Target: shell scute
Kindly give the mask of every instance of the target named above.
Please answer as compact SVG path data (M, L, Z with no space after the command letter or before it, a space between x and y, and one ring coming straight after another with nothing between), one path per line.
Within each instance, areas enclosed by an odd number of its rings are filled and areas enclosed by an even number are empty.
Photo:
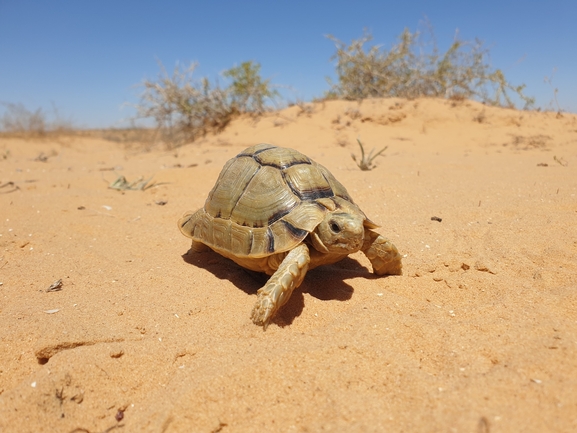
M266 148L254 154L253 158L261 164L261 165L274 167L278 169L283 170L297 164L301 164L312 165L311 161L307 156L288 148L280 148L275 147L271 148Z
M230 222L231 221L219 218L214 218L211 224L212 243L216 248L222 249L229 250L231 242L230 229Z
M302 200L314 200L320 198L332 197L334 194L331 186L320 170L314 168L304 164L297 164L291 166L283 171L285 180L293 192Z
M245 224L250 227L264 227L288 214L300 201L296 195L287 187L282 175L278 169L268 166L262 166L247 185L235 205L230 216L231 220L241 225ZM225 178L220 183L235 183L237 179L231 178ZM239 160L246 159L241 157Z
M330 185L333 192L335 196L340 197L344 199L353 203L353 201L347 190L326 168L319 164L316 164L319 170Z
M262 143L250 147L242 151L242 152L237 155L237 157L244 156L248 156L252 157L257 154L262 152L268 149L273 149L276 147L274 146L266 143Z
M312 232L314 229L323 218L325 214L325 210L315 202L304 202L303 203L282 219L296 228L308 232Z
M230 251L237 251L241 254L246 256L250 255L252 246L254 241L253 238L253 231L245 227L240 226L236 224L231 224L230 229Z
M272 242L273 247L274 245L274 237L271 241L271 235L268 227L263 227L259 228L255 228L249 229L252 233L252 244L248 256L257 257L263 257L271 254L269 251ZM234 253L240 255L236 250Z
M212 216L226 219L230 218L234 208L246 190L247 186L256 174L260 171L261 167L253 158L237 158L228 162L223 169L213 189L210 193L206 201L205 206L206 211Z

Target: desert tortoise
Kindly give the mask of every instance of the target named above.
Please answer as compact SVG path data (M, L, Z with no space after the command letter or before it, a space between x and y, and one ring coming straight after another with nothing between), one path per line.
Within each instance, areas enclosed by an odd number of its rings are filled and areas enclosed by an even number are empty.
M203 207L195 212L188 212L177 222L181 232L192 239L192 251L201 252L207 247L246 268L272 275L266 285L258 290L258 298L251 316L254 323L266 327L279 308L286 303L295 288L300 285L308 269L336 262L350 254L360 250L368 257L376 275L400 275L402 267L400 254L391 242L373 230L379 226L371 221L354 202L343 185L324 167L295 150L264 144L259 144L245 150L226 163Z

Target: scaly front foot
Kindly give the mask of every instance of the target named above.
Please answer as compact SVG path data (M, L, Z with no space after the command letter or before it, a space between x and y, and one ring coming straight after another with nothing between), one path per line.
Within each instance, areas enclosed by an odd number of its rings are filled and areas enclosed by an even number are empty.
M304 244L301 244L289 252L265 286L258 290L258 299L252 311L251 318L254 323L263 326L265 330L273 316L275 315L279 308L287 302L295 288L301 284L308 269L310 259L308 247Z

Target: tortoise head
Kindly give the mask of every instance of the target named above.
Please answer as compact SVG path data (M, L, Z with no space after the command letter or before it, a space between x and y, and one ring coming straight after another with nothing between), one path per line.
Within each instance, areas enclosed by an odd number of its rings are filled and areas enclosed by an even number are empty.
M363 215L355 213L345 213L341 211L327 212L323 220L310 235L314 248L321 252L328 253L334 253L349 254L358 251L363 245L365 232L364 223L365 219Z

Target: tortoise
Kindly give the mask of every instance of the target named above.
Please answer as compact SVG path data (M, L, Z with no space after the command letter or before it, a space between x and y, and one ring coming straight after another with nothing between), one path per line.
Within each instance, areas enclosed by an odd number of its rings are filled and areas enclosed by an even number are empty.
M253 322L266 328L274 315L302 282L308 270L322 265L335 263L350 254L360 250L369 258L375 275L400 275L402 271L401 257L396 247L388 240L373 230L380 227L370 220L354 202L345 188L327 169L296 150L265 144L259 144L246 149L226 163L203 207L195 212L188 212L177 222L181 232L192 240L191 251L202 252L209 248L243 267L270 275L268 282L260 289L251 316Z

